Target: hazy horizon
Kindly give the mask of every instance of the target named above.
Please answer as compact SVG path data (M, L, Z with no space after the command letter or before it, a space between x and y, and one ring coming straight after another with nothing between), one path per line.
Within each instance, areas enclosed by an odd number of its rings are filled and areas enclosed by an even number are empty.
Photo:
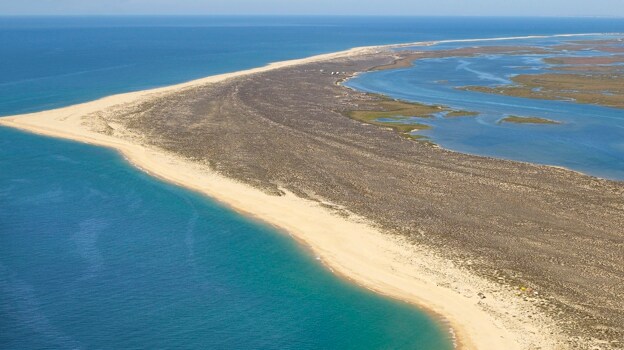
M407 3L397 0L345 0L338 2L327 0L306 0L295 2L284 0L265 0L260 3L254 0L213 0L209 1L189 0L92 0L88 1L70 0L23 0L19 2L10 2L0 3L0 16L55 15L168 15L263 16L396 16L409 17L430 16L505 17L598 17L613 18L624 17L624 0L606 0L591 2L584 1L546 0L528 0L521 3L507 3L491 0L475 0L468 2L461 0L438 0L433 4Z
M465 15L424 14L404 15L381 14L379 15L369 14L342 14L338 15L324 14L296 14L298 13L288 14L271 13L263 14L242 14L230 13L208 14L197 14L185 13L173 14L133 13L121 14L111 13L95 14L91 13L53 14L41 14L35 13L31 14L23 13L18 13L14 14L0 14L0 18L3 17L338 17L357 17L418 18L434 17L447 18L510 18L587 18L624 19L624 15L562 15L558 16L552 15Z

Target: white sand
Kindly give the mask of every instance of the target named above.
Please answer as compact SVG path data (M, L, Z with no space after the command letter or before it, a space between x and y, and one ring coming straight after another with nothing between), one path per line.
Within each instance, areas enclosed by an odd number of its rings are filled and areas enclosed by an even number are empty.
M276 63L260 68L209 77L178 85L150 90L116 95L90 102L53 110L0 119L0 124L50 136L64 138L117 149L134 165L155 176L205 194L242 213L248 214L282 229L311 248L330 269L371 290L418 305L427 310L442 317L450 326L450 331L455 334L461 348L502 350L523 349L559 349L561 337L552 327L552 321L537 311L534 305L517 296L516 292L479 278L439 257L433 252L377 230L361 219L346 219L315 203L289 194L280 197L268 195L259 190L216 174L203 166L154 149L147 148L124 139L94 132L83 121L83 115L122 104L157 97L163 93L173 93L181 89L220 81L234 77L304 63L378 51L381 47L367 47L298 60ZM485 295L485 300L478 296L479 291Z

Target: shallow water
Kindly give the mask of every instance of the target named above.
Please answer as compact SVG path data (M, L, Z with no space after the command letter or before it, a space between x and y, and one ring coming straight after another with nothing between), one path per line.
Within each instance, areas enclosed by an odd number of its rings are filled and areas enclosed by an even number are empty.
M237 214L199 195L156 180L133 168L115 153L108 150L0 129L0 208L0 325L0 343L4 349L66 348L143 348L250 349L389 348L450 349L446 333L427 315L408 305L375 295L335 276L286 234Z
M562 166L596 176L624 180L624 110L564 101L539 100L459 90L455 87L474 85L491 86L511 83L510 77L517 74L535 74L546 71L548 66L540 60L553 55L509 55L487 54L476 57L459 57L418 60L412 68L372 72L360 75L347 82L347 86L366 91L386 94L396 98L423 103L448 105L456 108L480 112L478 117L421 119L417 122L429 125L434 128L419 133L446 148L462 152L537 163ZM560 121L561 125L535 125L500 123L501 119L508 115L531 116ZM561 38L532 40L516 40L485 43L489 45L552 45L564 42ZM439 47L431 46L427 50L478 45L482 43L447 43ZM578 51L566 53L572 55L587 55L591 53ZM564 38L570 40L579 38Z
M0 343L4 349L82 348L194 348L229 349L384 348L449 349L448 335L425 314L408 305L375 295L336 277L285 234L237 214L197 194L160 182L133 168L112 151L0 128ZM574 32L615 31L621 23L610 19L512 19L288 17L134 17L0 18L0 116L63 106L111 94L175 83L208 75L259 66L271 61L296 58L358 46L429 40Z

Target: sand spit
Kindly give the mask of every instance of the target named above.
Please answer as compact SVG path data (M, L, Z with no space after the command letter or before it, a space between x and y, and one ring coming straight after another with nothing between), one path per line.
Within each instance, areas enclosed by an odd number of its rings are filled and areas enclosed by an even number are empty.
M312 249L329 268L362 286L383 294L418 305L447 320L457 338L458 348L475 349L565 349L571 346L554 319L538 306L542 304L541 295L482 277L467 268L472 263L450 260L433 247L388 230L360 210L351 210L347 204L322 196L323 201L315 200L313 193L274 181L275 188L267 188L259 177L253 174L243 178L229 175L237 169L163 146L166 139L160 129L153 129L160 119L152 119L152 111L162 111L162 105L180 112L180 122L197 117L197 110L208 110L212 105L203 105L198 109L188 100L199 101L206 95L213 101L242 96L247 84L257 84L258 80L276 77L287 83L290 76L332 94L341 93L336 99L337 104L366 103L365 97L335 84L340 77L331 77L321 72L336 65L348 75L379 64L391 62L397 55L387 49L405 46L427 45L431 43L414 43L382 47L366 47L303 59L274 63L264 67L233 73L218 75L168 87L110 96L95 101L38 113L2 118L0 124L48 136L63 138L116 149L134 165L155 176L205 194L242 213L256 217L289 233ZM435 152L435 157L448 153L405 140L400 140L390 133L373 129L346 119L337 119L356 132L394 144L418 148L419 152ZM258 96L260 102L269 95L258 94L229 105L249 111ZM306 140L318 140L320 136L299 131L293 133ZM348 147L332 140L323 142L322 147L341 148ZM514 162L487 160L492 163L512 167ZM356 153L367 159L369 150L358 148ZM264 126L277 122L262 115ZM520 166L549 173L545 167ZM319 81L299 79L305 73ZM552 169L571 178L566 171ZM417 230L424 236L430 231ZM507 185L510 192L516 186ZM340 115L332 112L332 119Z

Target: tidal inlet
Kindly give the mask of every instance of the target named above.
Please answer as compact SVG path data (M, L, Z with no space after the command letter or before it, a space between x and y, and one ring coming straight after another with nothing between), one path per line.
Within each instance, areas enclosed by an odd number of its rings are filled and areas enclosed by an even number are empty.
M0 17L0 259L0 348L7 349L528 349L620 349L624 348L624 22L621 18L520 17L360 16L229 15L146 15L120 3L121 17L98 12L98 0L88 9L63 1L54 9L27 5L25 14L58 13L42 16L17 15ZM170 14L165 1L153 5L154 11Z

